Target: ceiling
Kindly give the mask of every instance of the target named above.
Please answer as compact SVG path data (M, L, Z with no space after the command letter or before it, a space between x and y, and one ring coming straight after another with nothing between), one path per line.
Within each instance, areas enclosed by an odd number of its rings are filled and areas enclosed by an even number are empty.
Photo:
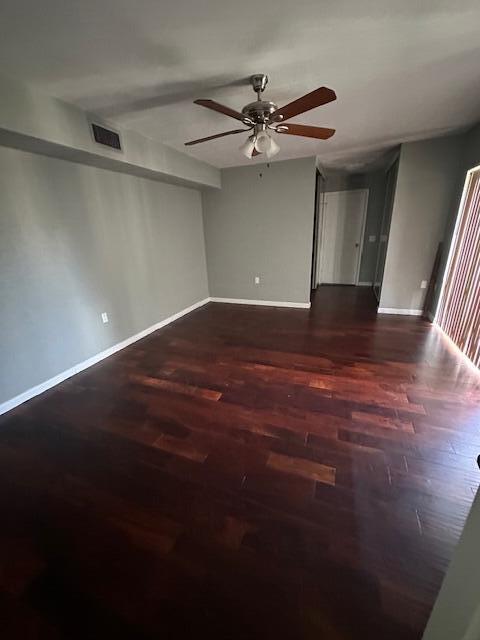
M192 104L195 98L212 98L237 109L256 98L247 82L252 73L268 73L270 81L264 96L282 105L324 84L336 90L338 100L291 121L337 128L336 136L325 142L292 136L277 136L282 149L276 160L316 155L325 167L360 169L381 160L387 150L400 142L439 135L473 124L480 119L480 41L478 34L480 7L478 0L402 0L301 0L293 1L169 0L2 0L0 27L0 72L37 85L47 92L99 114L107 121L128 127L218 167L250 163L237 149L244 139L243 134L184 148L184 141L239 127L237 121Z

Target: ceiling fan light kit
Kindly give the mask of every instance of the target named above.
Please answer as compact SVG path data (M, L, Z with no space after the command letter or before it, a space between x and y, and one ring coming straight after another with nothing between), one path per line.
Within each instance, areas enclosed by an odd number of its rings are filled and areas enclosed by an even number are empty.
M239 150L249 159L251 159L255 149L255 136L249 136L245 142L239 147Z
M268 159L270 159L274 156L280 151L280 147L276 142L273 137L270 137L270 142L269 147L266 152L266 155Z
M269 133L264 130L260 130L258 134L254 134L248 137L246 141L238 149L249 159L256 155L259 155L264 152L268 159L272 158L274 156L280 151L280 147Z
M336 96L334 91L326 87L322 87L280 108L274 102L262 100L261 96L268 82L268 77L264 74L256 74L250 77L252 86L257 95L257 100L244 106L240 112L209 99L201 99L193 101L199 105L235 119L243 123L248 129L237 129L184 143L188 146L226 136L244 132L252 132L240 147L243 154L249 159L260 154L265 154L269 159L278 153L280 148L272 136L272 132L306 137L325 140L329 138L335 133L334 129L298 124L282 124L288 119L312 109L335 100Z
M269 149L270 145L270 137L265 130L260 130L257 134L255 143L255 147L258 153L265 153Z

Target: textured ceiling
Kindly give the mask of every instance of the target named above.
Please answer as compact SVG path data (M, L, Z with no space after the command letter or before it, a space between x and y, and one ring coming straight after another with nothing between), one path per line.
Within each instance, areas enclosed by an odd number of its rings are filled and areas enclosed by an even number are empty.
M478 34L480 7L479 1L337 0L330 2L310 0L264 2L220 0L2 0L0 24L0 72L37 85L47 92L102 115L109 122L121 124L219 167L249 163L237 149L245 137L241 134L186 149L183 142L238 127L237 121L191 104L195 98L208 97L239 109L255 97L246 80L252 73L267 73L271 79L264 96L281 105L324 84L337 92L338 100L291 121L337 128L337 135L325 142L290 136L277 136L282 149L276 160L314 155L326 166L359 168L380 159L385 151L399 142L438 135L470 125L480 119L480 41Z

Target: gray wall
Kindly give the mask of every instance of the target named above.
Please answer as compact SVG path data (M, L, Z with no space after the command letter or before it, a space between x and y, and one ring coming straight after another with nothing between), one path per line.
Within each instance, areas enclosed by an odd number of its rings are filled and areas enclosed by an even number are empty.
M315 158L309 158L273 163L269 165L253 165L222 170L222 191L207 190L204 194L204 220L210 295L216 297L293 302L308 302L310 294L310 277L312 250L315 191ZM258 275L261 279L260 285L255 285L254 279Z
M435 291L433 308L435 311L440 294L442 278L444 274L450 246L454 230L467 171L480 165L480 124L467 131L463 136L463 148L461 162L461 168L458 178L452 205L448 217L444 237L444 246L440 270L441 277L439 277Z
M461 169L461 159L463 140L463 134L447 137L405 144L401 147L397 180L380 303L380 307L386 308L422 310L426 291L420 288L422 279L429 281L438 245L444 236L446 223L456 195L457 185Z
M477 640L480 636L480 555L479 551L480 529L480 494L478 492L443 583L422 640Z
M208 296L200 191L175 186L16 150L0 147L0 403L12 397ZM102 324L100 315L105 310L110 316L109 324Z
M360 269L359 282L373 282L375 271L378 246L386 188L386 175L384 171L378 171L361 174L330 173L326 177L324 188L325 192L339 191L359 189L369 189L367 214L362 255ZM369 242L369 236L375 236L375 242Z
M397 158L389 168L386 173L386 181L384 207L379 230L379 241L377 245L378 249L377 253L374 280L374 292L378 302L380 300L385 264L391 220L394 202L399 160Z
M480 165L480 123L464 134L465 144L465 151L463 159L462 167L465 172L470 169ZM462 174L461 187L463 187L464 178L463 171Z
M114 127L121 134L122 152L94 142L90 128L91 116L80 108L50 96L15 79L0 76L1 97L0 106L0 144L56 157L60 157L136 175L193 186L220 187L220 171L214 167L131 130ZM94 122L100 122L98 118L92 116Z

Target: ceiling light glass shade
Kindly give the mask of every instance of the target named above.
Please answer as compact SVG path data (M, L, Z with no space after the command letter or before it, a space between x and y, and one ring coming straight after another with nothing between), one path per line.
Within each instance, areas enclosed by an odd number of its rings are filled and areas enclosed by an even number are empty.
M255 145L256 150L260 153L267 153L270 147L271 143L271 139L269 135L268 135L266 131L260 131L257 136L256 140Z
M280 147L279 146L273 138L272 136L270 139L270 144L269 148L266 152L267 158L270 158L269 159L275 155L280 151Z
M255 148L255 136L251 136L247 138L247 139L239 148L240 151L249 159L251 159Z

